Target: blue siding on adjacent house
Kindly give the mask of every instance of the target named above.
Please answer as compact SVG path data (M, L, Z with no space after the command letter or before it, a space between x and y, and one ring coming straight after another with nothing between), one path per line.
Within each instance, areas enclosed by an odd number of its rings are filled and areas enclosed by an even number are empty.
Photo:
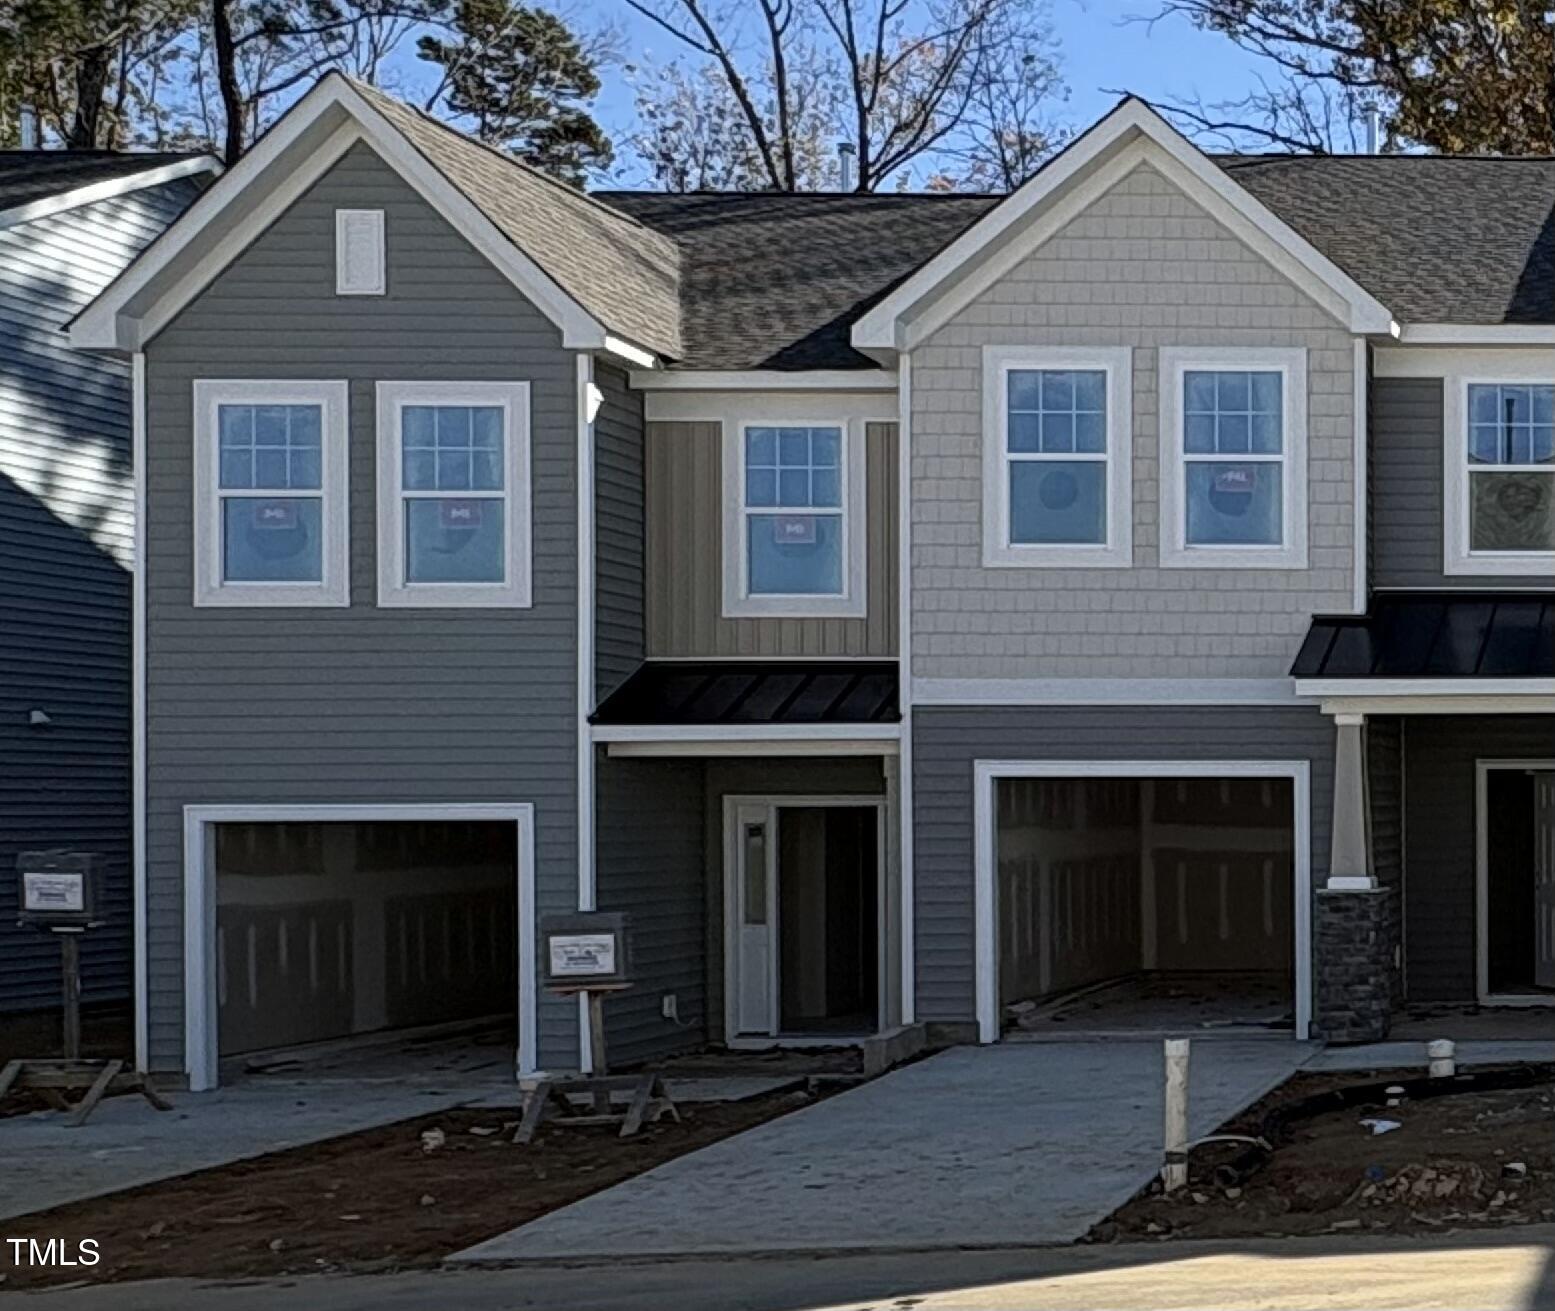
M158 185L0 229L0 763L0 1012L54 1006L59 1000L59 953L53 938L15 926L15 860L20 850L64 845L105 857L104 927L86 936L82 951L84 995L90 1000L122 1000L131 992L130 757L130 606L133 516L128 365L122 360L70 350L61 328L198 195L204 181L191 178ZM32 709L44 710L52 722L44 728L28 724Z
M554 326L378 157L358 144L191 303L148 348L148 833L151 1060L154 1069L180 1069L183 1043L182 807L193 803L534 803L538 913L576 909L576 366ZM199 377L349 379L351 606L338 609L196 609L192 604L192 383ZM534 548L532 609L383 610L376 606L375 382L391 380L526 380L531 384ZM386 213L387 296L338 298L334 293L334 209L380 206ZM541 1064L576 1067L576 1005L542 993L538 1045Z

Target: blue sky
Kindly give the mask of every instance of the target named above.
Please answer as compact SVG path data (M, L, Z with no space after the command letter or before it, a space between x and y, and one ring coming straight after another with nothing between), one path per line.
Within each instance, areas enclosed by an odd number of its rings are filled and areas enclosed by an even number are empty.
M1178 15L1152 24L1128 21L1130 16L1154 13L1154 0L1049 0L1053 26L1061 47L1060 61L1070 95L1059 116L1073 128L1083 128L1107 111L1116 100L1108 89L1124 89L1152 98L1185 98L1197 93L1207 101L1234 98L1252 88L1257 62L1219 34L1202 32ZM627 58L666 62L682 52L674 40L619 0L588 0L573 11L579 19L614 20L626 38ZM618 69L610 72L594 114L613 138L624 139L634 116L632 93Z

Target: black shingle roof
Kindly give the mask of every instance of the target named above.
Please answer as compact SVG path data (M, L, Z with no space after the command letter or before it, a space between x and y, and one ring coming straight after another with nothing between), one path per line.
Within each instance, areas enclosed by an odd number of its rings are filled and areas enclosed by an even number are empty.
M1555 592L1494 592L1490 593L1380 593L1373 597L1368 615L1315 618L1291 671L1292 677L1306 679L1429 678L1555 678Z
M191 153L36 150L0 150L0 212L89 186L199 157L199 152Z
M895 724L900 719L897 668L895 662L678 662L649 662L641 666L605 700L591 719L597 725Z
M706 369L797 369L867 367L872 363L848 345L851 325L862 313L998 203L1000 196L800 194L660 194L611 191L599 197L676 241L682 252L683 350L677 366ZM1421 156L1213 156L1225 171L1391 310L1403 323L1555 323L1555 159Z
M803 193L685 194L606 192L600 198L674 239L681 248L682 352L676 363L683 368L796 370L878 367L848 344L852 322L996 203L999 197Z

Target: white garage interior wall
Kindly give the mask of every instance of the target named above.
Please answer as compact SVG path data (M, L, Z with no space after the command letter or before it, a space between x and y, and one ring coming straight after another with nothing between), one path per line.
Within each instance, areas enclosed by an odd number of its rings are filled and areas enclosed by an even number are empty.
M1256 974L1289 981L1293 958L1293 788L1288 778L1066 778L1000 778L996 784L1000 1004L1044 999L1112 980L1150 974Z
M217 899L216 960L219 1049L223 1056L388 1030L513 1014L515 993L516 841L514 824L484 821L222 823L214 826L213 855Z

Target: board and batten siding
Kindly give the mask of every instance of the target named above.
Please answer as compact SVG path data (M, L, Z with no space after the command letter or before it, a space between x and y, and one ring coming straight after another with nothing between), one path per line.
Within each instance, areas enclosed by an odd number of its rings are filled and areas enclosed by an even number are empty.
M82 939L83 994L88 1001L119 1000L131 994L132 884L130 869L131 584L133 521L130 372L124 360L72 351L61 329L199 194L205 179L186 177L0 229L0 762L0 1012L59 1005L59 951L53 938L14 923L16 856L26 849L65 847L97 853L105 862L99 905L106 923ZM34 708L49 715L46 727L29 724Z
M1548 715L1530 714L1521 716L1418 716L1407 719L1403 730L1405 883L1404 890L1405 972L1408 999L1423 1002L1468 1002L1476 998L1476 763L1482 759L1555 759L1555 723Z
M1286 675L1313 615L1351 609L1356 545L1352 337L1342 325L1157 171L1142 163L951 319L912 354L912 675L922 678L1274 678ZM1130 568L984 568L982 554L983 346L1131 347L1133 384L1133 562ZM1307 348L1309 568L1302 570L1159 568L1158 352L1165 346Z
M148 395L147 652L148 939L151 1066L181 1069L183 1016L182 809L189 804L533 802L538 913L576 909L576 373L557 330L370 149L358 144L177 316L147 350ZM350 608L195 608L192 604L192 385L200 378L349 379L350 388ZM376 608L375 382L396 381L526 380L530 385L533 477L533 607L525 610ZM387 296L335 296L335 208L383 208L386 218ZM576 1067L576 1005L540 993L540 1062Z
M601 701L642 663L645 650L644 426L642 394L630 390L624 372L595 363L595 382L604 397L595 421L596 587L596 694Z
M1524 590L1541 582L1537 577L1448 575L1444 571L1444 448L1444 379L1376 377L1371 380L1370 485L1373 586L1380 588L1439 588Z
M965 708L918 706L913 721L914 829L917 1019L933 1022L966 1023L975 1020L974 762L981 759L1088 761L1306 761L1310 762L1312 888L1321 887L1328 869L1334 747L1332 722L1315 707L1094 707L1012 706Z
M716 421L675 422L653 421L648 424L646 487L647 499L647 640L649 657L724 657L821 658L859 656L890 657L897 650L897 487L896 424L872 421L865 425L867 610L865 618L784 619L723 617L723 425Z

